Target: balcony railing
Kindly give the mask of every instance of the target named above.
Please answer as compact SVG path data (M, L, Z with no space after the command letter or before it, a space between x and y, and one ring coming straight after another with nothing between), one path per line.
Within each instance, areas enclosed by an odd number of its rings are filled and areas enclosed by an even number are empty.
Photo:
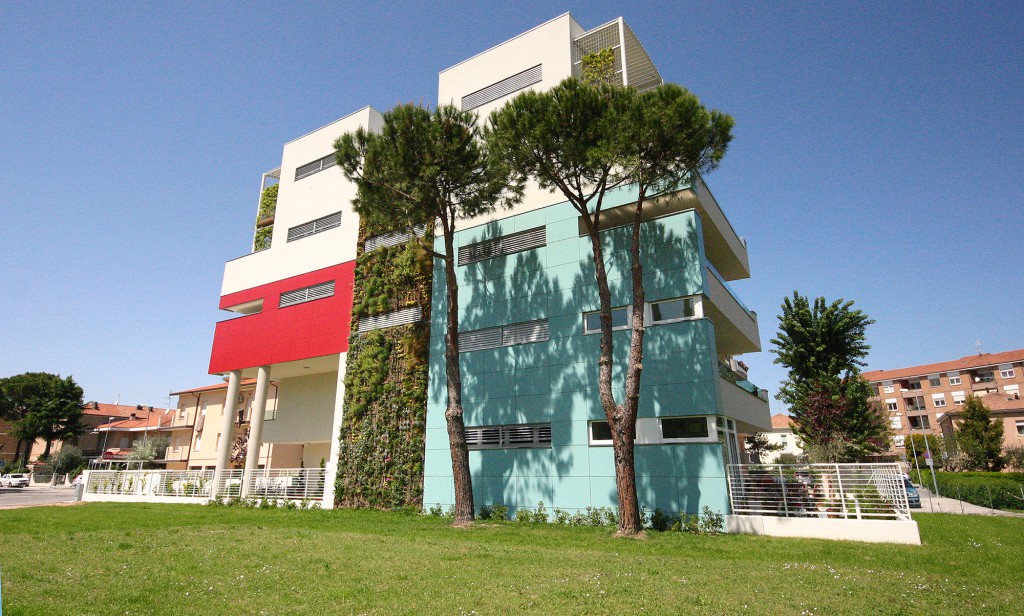
M875 464L746 465L728 465L728 482L733 514L785 517L910 520L909 506L902 474L898 464L881 463Z
M314 468L307 469L301 468L293 469L263 469L253 472L247 479L247 497L252 498L258 498L298 500L321 500L324 494L326 469Z
M184 470L180 471L158 470L90 471L85 491L87 495L97 495L96 500L103 500L101 495L128 496L143 501L150 497L171 498L186 498L239 497L296 500L321 500L324 495L326 470L317 468L313 469L293 468L289 469L265 469L257 470L247 477L242 469L225 470L218 477L213 470ZM248 488L243 495L243 486Z

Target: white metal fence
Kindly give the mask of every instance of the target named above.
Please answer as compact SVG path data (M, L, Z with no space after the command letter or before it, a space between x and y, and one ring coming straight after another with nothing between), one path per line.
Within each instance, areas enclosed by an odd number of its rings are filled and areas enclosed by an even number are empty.
M215 496L307 500L321 500L324 495L326 469L294 469L263 469L256 471L246 478L242 469L225 470L218 477L213 470L165 470L89 471L85 494L149 497L211 498Z
M300 500L321 500L324 494L326 470L321 468L299 469L261 469L254 472L247 478L247 491L246 495L250 498L260 498Z
M787 517L815 517L824 518L909 520L910 516L906 490L898 463L886 464L817 464L795 465L728 465L728 482L733 514Z

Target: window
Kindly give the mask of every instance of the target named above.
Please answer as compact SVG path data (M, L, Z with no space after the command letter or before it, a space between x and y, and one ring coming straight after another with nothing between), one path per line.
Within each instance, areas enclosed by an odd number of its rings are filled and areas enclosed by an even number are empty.
M299 180L336 165L336 158L334 153L328 155L301 166L296 169L295 176L295 180Z
M989 371L979 372L976 373L975 382L986 383L995 382L994 372L990 370Z
M893 443L894 447L899 448L905 448L905 435L895 435L893 438Z
M471 110L540 82L542 78L542 65L539 64L462 97L460 106L463 111Z
M342 213L339 211L303 224L289 228L287 236L287 242L291 242L300 239L334 228L340 227Z
M651 303L651 322L655 324L662 323L668 323L695 317L694 302L694 298L688 297Z
M1011 379L1015 377L1015 370L1011 367L1007 369L1000 369L1000 377L1004 379Z
M894 393L894 387L891 383L887 385L883 385L882 390L883 388L883 393Z
M473 450L542 447L551 447L551 423L545 423L541 424L522 424L466 428L465 432L468 449Z
M920 379L913 379L909 381L908 388L911 390L921 390L922 386Z
M674 418L661 418L661 425L662 439L667 442L674 441L696 439L707 439L709 435L707 418L703 417L676 417Z
M1024 420L1017 420L1015 423L1017 434L1019 436L1024 436Z
M195 451L199 451L201 446L201 434L197 434L195 438L194 452Z
M186 406L182 406L179 412L179 419L185 419L187 416L187 408Z
M547 318L532 321L469 331L459 333L459 352L465 352L544 341L549 339Z
M282 308L312 301L333 296L335 289L335 282L334 280L314 285L283 293L280 296L279 303L279 307Z
M908 421L910 425L911 429L917 429L921 430L930 429L930 424L929 419L927 415L921 415L919 416L908 416Z
M955 391L951 394L953 399L954 405L963 405L965 402L965 392L961 391Z
M917 397L906 398L905 402L908 411L920 411L925 410L925 404L923 396L915 396Z
M358 318L358 332L361 334L372 330L381 329L414 323L420 321L422 317L422 308L419 306L414 306L396 311L382 314L363 317Z
M608 421L594 421L590 423L590 444L612 444L612 437L610 427Z
M623 307L613 308L611 312L612 322L612 329L617 330L628 329L630 326L630 320L629 305ZM600 333L601 324L600 321L600 311L584 313L584 333L589 334Z
M933 397L933 403L934 407L939 408L946 407L946 402L944 394L934 394Z
M265 409L264 414L264 421L269 421L276 420L277 414L276 401L274 407L275 408L269 408L269 404Z
M421 224L414 227L411 231L407 229L372 236L365 239L364 244L364 253L372 252L379 249L403 244L414 237L422 238L425 234L425 225Z
M537 227L526 230L460 247L458 251L458 265L462 266L500 256L513 254L536 248L546 246L546 227Z
M898 430L902 429L902 422L900 416L890 417L890 425L893 430Z
M962 383L959 373L947 373L948 383L950 386L963 384Z
M941 386L941 377L938 375L932 375L928 377L930 387L936 388Z
M890 412L894 412L898 410L898 401L895 399L886 399L885 402L886 406L886 410Z
M1004 392L1008 397L1012 397L1019 396L1019 385L1008 385L1004 387Z

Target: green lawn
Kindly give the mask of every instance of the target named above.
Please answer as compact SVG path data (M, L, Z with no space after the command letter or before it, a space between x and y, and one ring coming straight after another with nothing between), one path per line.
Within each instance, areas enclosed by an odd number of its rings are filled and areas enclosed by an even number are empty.
M255 614L394 613L488 614L511 613L582 614L618 613L933 614L1021 613L1024 597L1024 519L926 514L917 515L925 545L919 547L737 536L703 536L652 532L645 541L613 539L607 529L508 524L452 528L437 518L366 511L302 511L234 509L182 505L96 504L0 511L0 560L4 614Z

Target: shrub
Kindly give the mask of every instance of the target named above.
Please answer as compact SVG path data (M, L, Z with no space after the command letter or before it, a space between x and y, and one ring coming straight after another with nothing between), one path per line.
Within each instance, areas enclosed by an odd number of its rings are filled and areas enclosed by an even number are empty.
M673 525L674 518L664 513L660 508L656 508L650 520L650 526L653 530L660 531L665 531L669 529L669 527Z
M1024 509L1024 495L1021 490L1024 486L1024 473L972 472L959 473L935 472L935 477L940 493L945 496L965 501L980 506L1001 509ZM926 487L932 485L931 473L922 470L922 476Z
M436 517L442 517L444 513L443 506L439 503L436 504L428 509L428 515Z
M508 507L502 504L495 504L492 508L492 519L503 521L506 521L508 518Z
M531 514L531 521L537 523L548 523L548 515L545 508L543 501L539 501L536 511Z
M1024 445L1019 445L1017 446L1006 447L1004 451L1004 457L1006 461L1006 466L1015 471L1024 471Z
M527 509L521 508L516 511L514 518L516 522L524 523L531 522L532 520L531 512Z
M787 453L782 453L777 456L774 462L776 464L801 464L802 462L799 456L795 454L786 452Z
M710 509L706 504L702 509L699 525L700 532L710 534L718 534L724 531L724 517Z
M493 515L493 508L484 504L479 510L478 519L483 520L490 520Z

